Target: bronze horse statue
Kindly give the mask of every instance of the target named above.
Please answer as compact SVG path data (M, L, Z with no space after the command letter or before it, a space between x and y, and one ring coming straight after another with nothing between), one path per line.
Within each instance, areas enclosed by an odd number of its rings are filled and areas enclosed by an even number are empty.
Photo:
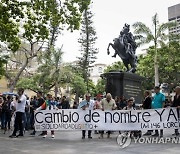
M109 43L107 50L107 54L109 55L110 54L109 47L111 46L115 51L115 52L114 56L111 57L116 57L116 54L119 55L119 56L122 60L127 70L127 72L130 72L135 73L137 65L137 56L132 52L133 48L132 50L132 45L130 44L128 44L127 40L125 35L123 35L118 38L113 39L114 43ZM129 70L129 66L130 64L131 68Z

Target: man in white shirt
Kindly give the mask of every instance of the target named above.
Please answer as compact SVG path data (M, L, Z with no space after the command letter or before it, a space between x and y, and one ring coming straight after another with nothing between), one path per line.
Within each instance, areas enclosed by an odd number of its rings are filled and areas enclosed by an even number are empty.
M114 99L113 99L111 94L109 93L107 93L106 98L104 98L101 102L102 109L103 111L110 110L115 110L117 106ZM100 131L100 137L98 138L103 138L104 131ZM107 138L110 138L111 131L106 132L108 133Z
M84 110L93 110L94 108L94 101L92 100L90 100L90 96L91 98L90 94L86 94L85 96L85 100L84 100L80 103L78 108ZM87 130L82 130L82 139L85 139L86 131ZM89 130L88 131L88 138L91 139L92 139L91 132L93 131Z
M12 138L16 137L23 136L24 136L23 131L23 118L25 111L26 100L26 96L24 94L24 90L23 88L19 88L18 91L18 96L19 94L18 100L16 106L16 115L15 119L14 130L12 134L13 135L8 136ZM20 130L19 135L16 136L16 134L18 130Z

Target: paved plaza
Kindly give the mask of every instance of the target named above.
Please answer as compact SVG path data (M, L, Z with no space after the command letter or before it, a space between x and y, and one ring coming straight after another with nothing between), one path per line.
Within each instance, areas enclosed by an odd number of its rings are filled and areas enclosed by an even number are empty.
M146 153L153 154L179 154L180 152L180 144L175 144L170 143L162 144L142 144L133 142L127 147L123 149L117 144L116 139L118 135L118 132L114 132L111 136L110 140L106 138L106 134L104 135L104 139L98 139L99 135L93 133L93 139L86 139L82 140L81 137L81 131L62 131L55 132L55 139L52 139L49 132L47 138L43 139L42 137L38 136L33 137L29 136L30 132L26 132L25 137L17 138L11 138L7 137L9 136L11 132L7 132L6 134L3 134L3 131L0 131L0 154L94 154L98 153L107 154L113 153L111 154L132 154L130 153L139 154L148 154ZM167 130L169 131L165 131L165 137L171 137L172 131L174 130ZM37 136L39 133L38 131Z

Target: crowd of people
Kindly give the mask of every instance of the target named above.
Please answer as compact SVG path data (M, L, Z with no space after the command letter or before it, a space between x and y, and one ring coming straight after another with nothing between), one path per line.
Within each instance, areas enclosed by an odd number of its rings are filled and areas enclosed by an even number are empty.
M33 130L33 132L29 135L35 135L36 133L34 126L34 112L42 107L42 110L46 102L47 104L48 109L54 109L55 107L58 109L69 109L70 107L70 103L68 99L64 96L60 99L59 97L55 98L53 98L51 94L46 94L48 95L44 98L42 92L38 91L37 96L33 96L30 100L28 96L24 94L24 89L20 88L21 89L18 89L17 95L4 95L0 96L0 113L1 129L4 130L4 134L5 134L7 130L12 130L13 127L14 129L12 135L10 135L11 138L15 137L24 136L24 132L29 130ZM75 102L72 108L77 108L77 104ZM44 132L38 135L44 135ZM19 132L18 136L16 133L19 131Z
M74 102L73 105L70 105L70 101L64 96L61 98L57 97L57 98L53 97L51 94L47 94L45 98L41 91L37 92L37 96L35 96L29 99L24 93L24 89L20 88L17 93L17 95L10 96L10 95L0 96L0 114L1 128L5 134L7 130L13 130L12 134L9 137L13 138L21 136L25 136L24 135L25 130L32 130L31 135L37 135L34 126L34 112L41 110L64 109L69 109L94 110L103 110L101 111L110 110L136 110L135 98L131 97L126 100L122 95L121 97L117 96L113 99L110 93L107 93L106 96L98 95L93 99L89 93L85 95L84 99L80 103ZM175 95L172 101L168 101L163 93L160 92L160 87L157 86L154 88L155 94L153 97L150 91L145 91L144 95L144 99L141 106L137 109L155 109L162 108L170 106L175 107L179 110L180 108L180 88L178 85L175 89ZM155 130L155 133L153 135L153 130L148 130L144 135L146 136L151 135L155 137L163 137L163 130ZM99 138L104 138L104 131L103 130L94 132L100 134ZM46 139L47 131L42 131L39 135ZM87 135L89 139L93 138L91 134L93 133L89 129ZM86 130L82 130L82 139L85 139L86 135ZM111 131L107 131L107 138L110 138ZM175 129L175 133L172 135L179 135L178 129ZM132 131L135 138L138 132L139 131ZM51 137L54 138L54 131L51 131Z

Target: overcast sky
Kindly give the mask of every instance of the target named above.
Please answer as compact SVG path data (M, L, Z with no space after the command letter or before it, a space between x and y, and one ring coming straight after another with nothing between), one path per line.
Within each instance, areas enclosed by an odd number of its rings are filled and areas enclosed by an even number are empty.
M94 16L94 26L96 30L98 39L97 40L96 47L99 48L99 53L97 57L96 63L101 63L110 64L121 59L117 55L117 59L107 55L107 47L109 42L112 42L115 37L118 37L120 31L121 31L125 22L131 25L136 22L140 21L144 23L148 26L152 26L152 16L156 13L158 13L160 23L167 22L168 20L168 7L172 6L176 4L180 3L180 0L93 0L92 9ZM79 31L75 31L72 33L64 31L62 36L60 35L57 42L57 46L60 47L63 43L63 53L64 51L63 60L65 62L71 62L75 60L78 55L80 55L79 48L80 50L80 46L77 42L79 35ZM136 50L137 54L142 53L142 49L146 47L143 47ZM111 48L111 55L115 52ZM130 31L133 32L133 30L131 27Z

